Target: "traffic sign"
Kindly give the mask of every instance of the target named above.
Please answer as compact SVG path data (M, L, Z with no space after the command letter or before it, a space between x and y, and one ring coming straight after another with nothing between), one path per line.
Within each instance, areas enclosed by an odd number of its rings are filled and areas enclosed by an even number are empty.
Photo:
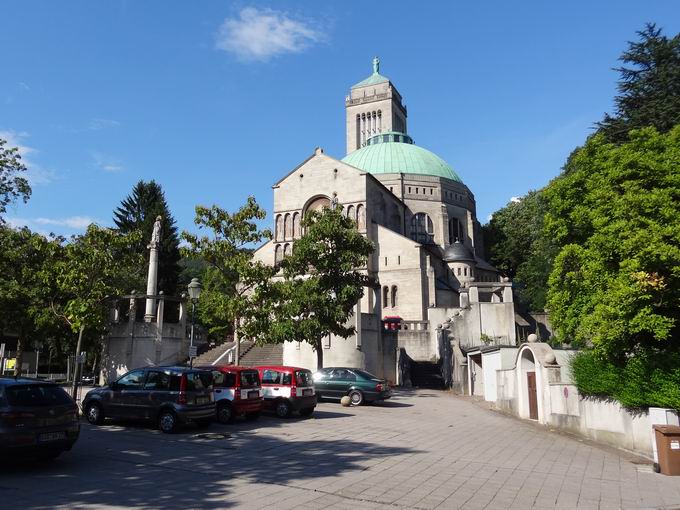
M197 346L190 346L189 349L189 357L191 357L192 358L197 356Z

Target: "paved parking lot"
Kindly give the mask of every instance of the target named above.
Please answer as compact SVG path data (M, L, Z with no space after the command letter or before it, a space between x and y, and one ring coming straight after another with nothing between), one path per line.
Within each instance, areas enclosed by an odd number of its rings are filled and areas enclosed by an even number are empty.
M193 508L428 508L680 508L680 479L652 473L650 466L618 451L600 447L489 411L463 398L437 392L424 390L398 393L389 403L351 409L332 403L320 404L314 418L285 420L267 416L254 423L241 422L232 426L215 425L206 431L191 429L169 436L142 425L126 423L92 427L84 423L80 439L73 451L47 466L5 466L0 473L3 505L13 508L82 507Z

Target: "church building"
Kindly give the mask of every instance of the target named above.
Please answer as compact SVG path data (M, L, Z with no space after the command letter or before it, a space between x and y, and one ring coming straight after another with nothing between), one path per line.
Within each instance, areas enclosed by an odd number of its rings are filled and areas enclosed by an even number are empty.
M346 119L346 155L340 159L327 155L321 147L274 185L274 238L256 251L255 258L269 264L275 264L291 253L294 243L301 235L301 218L309 211L338 204L376 246L365 270L380 286L365 289L364 297L357 304L353 320L358 333L347 339L331 337L323 341L324 365L361 367L398 384L400 355L416 362L441 364L448 348L448 360L463 359L466 349L488 345L515 345L515 320L511 283L483 258L483 241L473 193L447 162L422 146L416 145L408 129L408 115L402 96L392 82L380 72L379 60L374 58L372 75L352 86L345 101ZM287 342L283 348L283 363L316 369L316 356L309 345Z

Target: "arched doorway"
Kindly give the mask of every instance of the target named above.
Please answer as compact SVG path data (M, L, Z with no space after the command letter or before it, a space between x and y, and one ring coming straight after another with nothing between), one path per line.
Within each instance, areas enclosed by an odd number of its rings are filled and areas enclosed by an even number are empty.
M534 355L531 349L527 348L522 351L520 359L520 390L521 392L520 399L525 405L521 406L523 409L523 414L530 419L538 420L538 402L537 379L536 365Z

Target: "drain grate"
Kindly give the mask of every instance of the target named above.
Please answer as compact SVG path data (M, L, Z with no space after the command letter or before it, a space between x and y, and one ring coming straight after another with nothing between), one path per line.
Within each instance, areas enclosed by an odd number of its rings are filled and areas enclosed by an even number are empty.
M232 436L228 433L212 433L203 433L191 435L192 439L211 440L217 440L228 439Z

